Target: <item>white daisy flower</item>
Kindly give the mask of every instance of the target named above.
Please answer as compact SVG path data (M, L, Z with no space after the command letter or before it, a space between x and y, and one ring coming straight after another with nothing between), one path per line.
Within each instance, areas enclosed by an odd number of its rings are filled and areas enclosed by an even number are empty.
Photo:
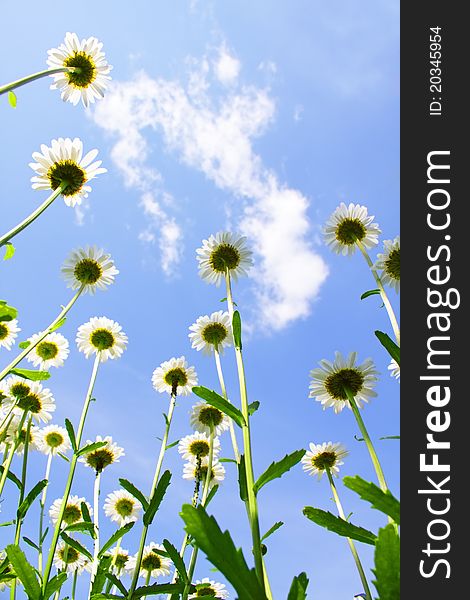
M76 573L80 574L85 570L91 573L92 569L92 566L89 560L84 555L80 553L74 548L68 545L64 542L60 541L57 546L54 556L53 563L58 570L65 571L68 573Z
M105 253L105 251L94 246L88 246L73 251L63 265L61 271L67 283L67 286L73 289L78 289L84 284L84 291L93 294L97 289L104 290L114 282L114 278L119 272L115 266L110 254Z
M192 407L190 415L190 424L196 431L210 435L211 424L214 428L215 436L220 436L225 431L229 429L230 425L230 418L218 409L202 401Z
M306 452L302 459L303 470L312 475L317 475L320 480L324 472L328 469L332 475L337 476L339 469L338 467L343 464L342 458L347 456L348 452L342 444L338 443L332 443L331 441L320 444L309 443L310 450Z
M233 337L231 331L231 323L229 313L221 310L214 312L209 316L202 316L197 319L196 322L189 327L190 332L188 336L192 342L192 347L199 351L202 350L204 354L210 355L216 350L221 354L225 347L230 346L233 342Z
M211 488L215 485L217 485L225 479L225 469L221 463L215 460L212 465L211 474L211 479L208 487ZM198 470L198 466L194 461L190 461L185 463L183 471L183 479L194 481L196 480ZM203 457L199 471L199 481L204 482L206 478L208 469L208 459Z
M83 156L83 144L79 138L60 138L51 140L51 147L41 144L41 152L34 152L32 156L36 162L28 163L36 174L31 178L32 188L36 190L55 190L63 184L67 184L61 193L66 205L72 207L80 205L83 199L88 197L91 188L87 183L98 175L108 171L100 166L102 161L93 162L99 152L95 148Z
M83 455L79 458L79 462L83 463L97 472L95 473L101 473L103 469L119 461L120 456L125 456L124 449L113 442L111 436L105 436L103 439L99 434L94 441L88 439L85 445L87 446L96 442L106 442L106 445L100 448L87 453Z
M378 236L381 232L377 224L372 222L375 216L369 216L366 206L350 203L348 207L342 202L330 217L323 229L324 237L326 243L334 251L339 254L348 255L353 254L357 246L355 242L361 242L366 249L370 249L378 243Z
M139 576L146 578L149 573L151 577L156 578L160 576L168 576L170 573L171 563L170 559L155 552L154 550L161 550L165 552L164 546L152 542L144 547ZM135 571L136 565L137 555L136 555L129 558L129 570Z
M132 568L129 567L130 560L129 551L120 547L121 546L116 546L111 549L109 553L112 557L113 572L116 574L128 574L132 573Z
M4 406L6 410L14 404L14 412L18 415L22 415L24 411L28 411L36 422L47 422L51 420L52 414L56 408L55 401L50 390L44 387L38 382L26 380L12 376L7 382L7 393L9 397L9 401L5 401Z
M17 455L23 455L24 451L24 445L27 438L27 426L26 421L23 425L21 431L19 431L19 427L21 420L21 416L15 415L8 424L7 428L4 432L6 445L13 444L18 436L18 444L15 451ZM36 425L31 424L29 431L28 450L29 452L38 449L38 433L39 429Z
M59 367L63 365L69 354L69 342L62 334L54 332L49 334L38 344L34 348L26 357L28 361L33 363L34 366L42 370L47 370L51 367ZM28 340L33 346L40 337L40 334L33 334Z
M107 517L118 523L120 527L130 522L138 520L142 507L139 501L135 499L132 495L125 490L121 489L110 493L106 498L104 506L104 510Z
M210 448L210 437L205 433L200 433L199 432L186 436L179 441L178 450L183 459L196 461L199 458L204 458L208 457ZM220 443L217 437L214 438L213 447L214 457L217 456L220 450Z
M76 341L79 351L83 352L86 358L98 353L102 362L120 357L126 348L128 340L127 335L122 331L122 327L116 322L105 317L92 317L90 321L80 326L77 331Z
M218 232L202 242L202 247L196 250L200 277L209 283L213 283L219 285L224 278L227 271L235 282L240 275L246 275L248 269L253 265L252 252L246 245L246 237L241 236L228 232Z
M193 387L197 385L197 375L194 367L188 367L185 357L182 356L178 358L173 358L164 362L154 370L152 377L152 383L155 390L159 392L166 392L170 394L187 395L191 393Z
M47 455L51 454L55 455L58 453L65 454L71 447L69 436L65 428L57 425L49 425L39 430L37 437L37 446L39 451Z
M219 600L227 600L229 597L229 593L224 584L218 583L206 577L201 580L196 580L195 585L196 589L196 593L189 596L189 600L194 600L198 598L204 597L205 598L209 597L213 597Z
M377 372L371 359L366 359L362 365L356 365L357 352L352 352L346 359L342 357L341 353L335 352L335 359L333 363L324 359L319 363L321 367L311 371L310 395L322 404L324 409L333 406L335 413L340 413L345 406L351 408L344 388L347 386L355 398L357 406L361 409L364 402L368 402L370 398L378 395L372 389L377 379Z
M63 43L57 48L49 49L47 63L51 69L63 67L74 67L78 70L74 72L66 71L49 75L55 80L50 89L59 89L63 100L68 101L75 105L81 100L85 108L96 99L103 98L108 82L111 78L109 74L112 68L107 62L102 48L103 44L94 37L90 37L81 41L75 33L67 32Z
M79 497L76 495L71 495L68 499L65 508L62 523L63 527L83 521L82 504L83 502L87 506L90 516L92 516L93 512L91 505L86 501L84 497ZM61 497L54 501L49 510L49 516L54 526L58 521L63 498Z
M9 397L9 401L14 400L25 397L32 391L32 382L21 377L15 375L11 375L2 382L3 391L6 396Z
M400 237L398 236L393 240L386 240L383 242L384 248L384 253L378 254L376 263L374 265L374 269L382 271L381 279L384 284L388 284L395 289L397 293L400 291Z
M13 319L9 321L0 321L0 348L5 348L10 351L12 347L15 343L18 332L22 331L18 326L18 319Z
M393 358L388 366L388 370L390 371L390 376L395 378L400 381L400 366Z

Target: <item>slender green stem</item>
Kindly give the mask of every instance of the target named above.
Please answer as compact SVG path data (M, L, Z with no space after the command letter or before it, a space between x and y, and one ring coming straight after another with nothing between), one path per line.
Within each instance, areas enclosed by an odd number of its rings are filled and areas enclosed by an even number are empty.
M14 407L15 409L18 404L19 400L17 399L11 406L0 424L0 434L3 432L4 426L7 421L9 421L8 422L5 427L5 431L7 431L10 425L11 421L13 417L13 413Z
M78 572L77 568L74 572L73 579L71 595L71 600L75 600L76 593L76 589L78 577Z
M221 364L220 355L217 349L215 349L215 359L218 376L222 394L225 400L229 401L227 393ZM234 420L230 419L230 432L233 449L235 458L238 464L240 461L240 457L239 450L234 427L233 421Z
M20 420L14 442L11 446L5 462L3 465L3 470L2 475L0 481L0 497L1 497L3 490L12 461L16 450L20 442L20 438L26 417L27 412L24 412Z
M381 281L380 277L375 269L366 249L362 243L362 242L357 240L356 242L368 265L372 273L377 285L380 292L381 297L386 309L393 329L396 340L398 345L400 345L400 331L398 323L393 308L391 304Z
M12 369L16 367L55 327L66 315L82 293L86 284L83 284L77 291L69 302L52 322L44 331L40 333L38 338L34 343L30 343L11 363L0 372L0 381L4 379Z
M54 201L64 191L68 184L64 182L60 184L44 202L26 218L6 233L0 237L0 247L2 247L39 217Z
M168 440L169 433L177 396L176 390L171 394L168 414L166 420L166 425L164 435L161 443L160 452L157 461L154 477L149 496L150 500L153 496L159 479ZM135 569L133 575L131 584L128 595L128 599L131 600L136 588L141 567L143 552L147 536L149 526L144 524L141 536L139 548L137 556Z
M345 390L351 407L367 447L373 463L381 489L385 492L388 491L388 488L382 468L376 452L361 415L354 396L349 388L345 387Z
M48 486L45 487L42 492L40 503L39 530L39 537L38 544L39 548L38 555L38 571L42 574L43 560L43 543L42 539L44 534L43 527L44 529L44 513L47 495ZM47 459L45 474L45 479L49 481L53 454L54 453L50 452Z
M43 594L46 588L52 567L53 559L61 529L64 514L72 485L73 480L78 459L78 450L79 450L86 418L90 404L100 362L100 353L98 352L95 358L88 388L86 395L78 428L76 434L76 439L77 449L72 456L70 463L68 477L62 501L54 531L43 577Z
M80 67L56 67L58 68L49 69L45 70L32 74L20 79L7 84L0 87L0 95L36 80L54 74L54 73L67 72L73 73L74 72L80 71Z
M94 490L93 523L94 521L95 537L93 546L94 548L93 559L89 590L89 596L91 599L91 593L94 580L95 579L98 567L98 558L100 547L99 518L99 506L100 488L101 472L97 472L95 477Z
M352 539L347 538L348 543L356 565L366 596L367 600L372 600L372 597L364 570L354 543ZM330 469L325 466L325 470L329 479L330 485L340 518L346 521L345 513L344 513Z

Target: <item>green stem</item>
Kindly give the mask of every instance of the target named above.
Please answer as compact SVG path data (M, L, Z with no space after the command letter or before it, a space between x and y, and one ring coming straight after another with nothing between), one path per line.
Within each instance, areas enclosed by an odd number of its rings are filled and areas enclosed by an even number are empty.
M229 402L224 379L220 358L220 355L217 349L215 349L215 359L218 376L222 394L225 400ZM240 461L240 457L239 450L234 427L233 420L229 418L230 424L230 432L233 449L235 458L238 464Z
M89 384L84 403L78 429L77 428L76 439L77 449L72 456L70 463L68 477L57 521L55 526L47 561L43 578L43 594L47 585L52 567L53 559L61 529L64 514L72 485L73 480L78 459L78 451L80 447L83 431L88 410L90 404L100 362L100 353L98 352L95 358Z
M345 387L345 391L347 395L349 402L367 447L373 463L377 476L382 491L387 492L388 488L382 468L373 444L371 440L362 418L354 396L349 388Z
M20 79L0 87L0 95L36 80L56 73L65 72L79 72L81 68L75 67L56 67L58 68L49 69L45 70L32 74Z
M361 241L356 240L357 245L364 257L372 273L377 285L380 292L381 297L386 309L393 329L396 340L398 345L400 345L400 331L398 323L393 308L391 304L381 281L380 277L375 269L366 249Z
M77 568L74 572L73 579L71 595L71 600L75 600L76 590L77 583L78 577L78 572Z
M44 521L44 513L47 495L48 485L43 490L40 502L39 532L39 537L38 544L39 548L38 555L38 571L42 574L43 560L43 544L42 540L44 532L43 533ZM53 454L51 451L48 456L46 467L45 476L44 478L49 481Z
M95 537L93 546L94 548L92 568L89 590L89 597L91 598L92 587L95 579L98 567L98 558L100 547L99 520L99 504L100 488L101 472L97 472L95 477L94 490L94 497L93 518L95 533Z
M3 466L3 470L2 475L0 481L0 497L1 497L3 490L12 461L16 450L20 442L20 437L22 430L26 417L26 412L24 412L20 420L14 442L11 446L6 460Z
M154 477L149 497L150 501L153 496L158 483L168 440L169 433L177 395L175 390L171 395L168 413L166 420L166 425L164 435L161 444L159 456L157 460ZM128 599L131 600L136 588L141 567L143 552L147 536L149 526L144 524L141 536L139 548L137 556L135 569L133 575L131 584L128 595Z
M11 406L8 411L4 418L0 424L0 435L3 431L4 426L7 421L8 421L4 431L7 431L11 423L13 416L12 414L14 409L17 405L19 401L18 398Z
M11 363L0 372L0 381L4 379L12 369L24 359L55 327L66 315L84 290L86 284L83 284L77 291L70 301L62 310L59 314L45 330L39 334L38 338L34 343L30 343Z
M348 543L356 565L366 596L367 600L372 600L372 597L361 561L354 543L352 539L347 538ZM324 467L328 477L333 495L340 518L347 521L337 491L332 475L329 468Z

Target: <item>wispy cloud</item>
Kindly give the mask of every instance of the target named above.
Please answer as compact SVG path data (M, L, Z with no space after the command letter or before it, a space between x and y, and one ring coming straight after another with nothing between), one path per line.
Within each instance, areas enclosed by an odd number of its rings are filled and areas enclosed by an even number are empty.
M163 263L168 270L178 263L183 232L150 190L150 182L161 183L161 175L149 165L150 143L146 136L149 130L160 132L168 149L174 152L181 162L201 172L219 188L226 191L238 200L234 217L239 230L248 236L258 258L253 280L258 309L257 322L273 329L281 329L294 320L308 315L313 301L327 275L327 267L312 245L312 227L307 214L309 201L303 194L280 181L276 173L265 166L253 147L253 140L262 135L275 117L275 105L268 89L239 83L240 61L222 44L214 57L191 60L188 81L154 79L144 72L139 72L132 81L114 83L110 94L98 104L94 114L95 122L117 138L112 151L113 160L121 171L128 185L136 185L142 190L141 205L160 234L166 235L166 254L162 254ZM151 230L140 233L143 241L156 241Z

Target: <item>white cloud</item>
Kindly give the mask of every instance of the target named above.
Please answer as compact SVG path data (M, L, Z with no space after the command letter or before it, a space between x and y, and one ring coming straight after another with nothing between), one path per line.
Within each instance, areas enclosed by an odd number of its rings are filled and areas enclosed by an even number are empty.
M153 79L142 71L131 81L114 83L111 91L93 112L96 123L118 138L111 153L129 185L139 185L143 192L141 202L144 211L159 230L163 269L173 267L181 259L182 231L148 187L142 187L142 181L161 181L159 173L148 166L150 153L147 132L151 129L162 134L166 146L185 164L200 171L219 188L226 191L238 200L237 209L229 212L238 229L249 237L257 257L253 281L257 304L256 322L272 329L281 329L294 320L308 315L313 301L327 275L327 267L312 245L313 231L307 214L309 201L302 193L283 184L275 173L264 165L262 159L253 149L253 139L262 135L274 118L275 106L268 90L236 82L241 64L222 45L218 61L210 63L206 58L191 62L191 71L187 85L175 80ZM219 93L214 92L210 83L224 80L232 85ZM150 229L140 234L143 241L156 242Z

